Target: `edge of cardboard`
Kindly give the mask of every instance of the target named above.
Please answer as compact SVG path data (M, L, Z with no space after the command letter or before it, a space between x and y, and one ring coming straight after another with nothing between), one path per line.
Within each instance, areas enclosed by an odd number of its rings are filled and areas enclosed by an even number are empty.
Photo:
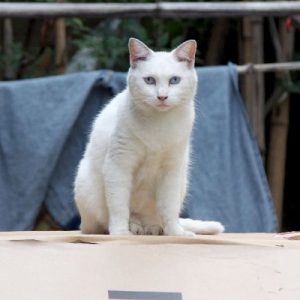
M289 240L277 234L267 233L225 233L217 235L198 235L194 237L155 236L119 236L88 234L83 234L79 231L16 231L14 232L0 232L0 241L19 241L17 242L28 241L66 243L100 244L107 243L130 244L140 244L144 245L149 244L174 244L199 245L203 244L216 245L248 245L270 247L300 247L300 240Z

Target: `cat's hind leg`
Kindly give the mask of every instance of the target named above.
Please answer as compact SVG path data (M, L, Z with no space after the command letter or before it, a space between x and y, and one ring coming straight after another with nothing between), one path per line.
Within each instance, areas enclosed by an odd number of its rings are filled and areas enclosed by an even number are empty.
M83 164L81 164L75 181L74 188L74 192L75 202L77 206L81 218L81 222L80 229L82 233L87 234L103 234L108 233L108 212L105 200L104 189L102 178L97 174L93 174L92 170L90 170Z
M82 217L81 220L80 229L83 234L107 234L108 232L107 227L102 224L99 222L88 217Z
M80 214L81 220L80 229L82 233L87 234L107 234L108 232L108 215L105 208L98 205L91 207L89 207L85 205L82 205L80 210ZM97 199L91 199L94 197L88 194L84 200L85 204L89 203L88 202L96 200Z

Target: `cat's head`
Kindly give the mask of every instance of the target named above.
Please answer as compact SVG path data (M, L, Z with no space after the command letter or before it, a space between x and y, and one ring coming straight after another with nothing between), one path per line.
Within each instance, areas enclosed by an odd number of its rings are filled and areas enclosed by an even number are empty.
M191 101L193 101L196 92L197 80L197 76L194 68L195 56L197 46L196 41L192 40L186 41L170 52L155 52L149 48L142 42L134 38L129 38L130 68L128 74L128 84L131 95L132 95L136 105L143 109L154 109L160 111L167 111L173 108Z

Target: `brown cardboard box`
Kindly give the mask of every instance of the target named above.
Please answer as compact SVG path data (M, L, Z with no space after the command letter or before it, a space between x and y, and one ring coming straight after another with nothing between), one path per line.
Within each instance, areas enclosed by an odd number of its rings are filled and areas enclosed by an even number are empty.
M95 300L118 299L185 300L211 300L224 299L237 300L300 299L300 240L291 241L271 234L224 234L217 236L199 236L195 238L162 237L144 236L120 237L93 235L82 235L78 232L17 232L13 233L0 233L0 300Z

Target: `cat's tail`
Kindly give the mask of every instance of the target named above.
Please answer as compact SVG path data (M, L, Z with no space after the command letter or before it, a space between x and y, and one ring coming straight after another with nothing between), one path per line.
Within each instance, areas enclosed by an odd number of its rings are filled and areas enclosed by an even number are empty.
M186 219L180 218L180 223L184 230L194 232L192 233L199 234L208 234L206 235L218 234L224 232L224 227L220 222L212 221L203 221L190 219Z

